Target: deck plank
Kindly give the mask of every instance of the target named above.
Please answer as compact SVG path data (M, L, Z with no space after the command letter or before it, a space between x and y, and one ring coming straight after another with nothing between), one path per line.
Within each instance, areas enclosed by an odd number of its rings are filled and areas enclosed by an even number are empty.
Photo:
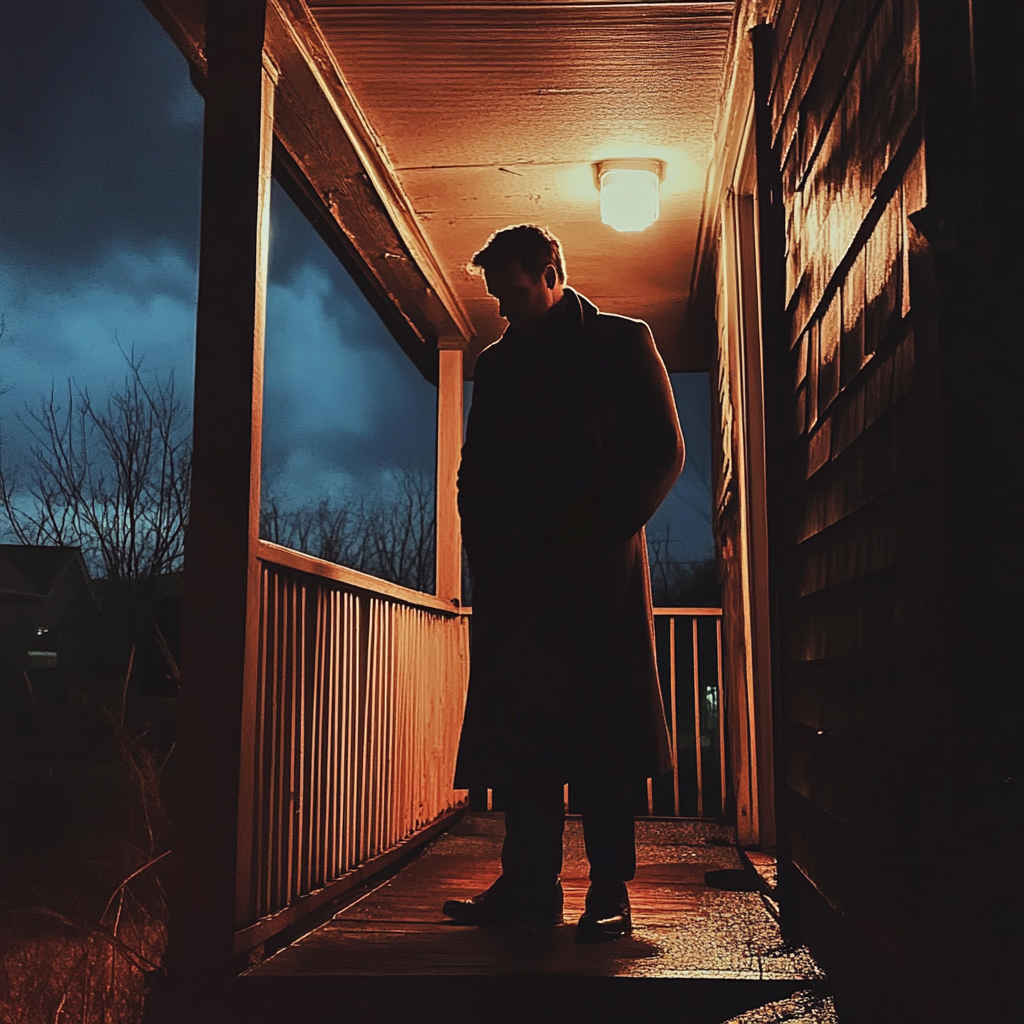
M471 928L455 925L440 913L444 899L470 896L486 887L498 874L502 828L501 814L469 814L394 877L344 909L330 921L247 972L247 978L363 978L557 976L810 982L821 974L806 950L785 947L775 922L756 893L720 891L703 884L705 871L742 868L725 829L708 823L638 820L638 872L630 890L634 919L634 935L614 943L579 947L573 941L575 920L582 911L587 885L587 867L579 818L567 818L564 862L565 924L544 935L516 928Z

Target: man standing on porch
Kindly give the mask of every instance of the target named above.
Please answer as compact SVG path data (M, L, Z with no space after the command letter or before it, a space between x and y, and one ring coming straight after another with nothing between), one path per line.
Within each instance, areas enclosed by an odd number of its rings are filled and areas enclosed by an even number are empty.
M559 239L537 225L519 225L496 232L473 258L509 326L500 340L480 353L458 482L463 539L474 581L471 673L454 786L499 788L506 808L501 875L490 888L469 900L448 900L442 911L458 923L551 926L562 920L563 783L570 782L581 809L591 882L575 941L596 942L614 939L632 930L627 884L635 875L636 860L631 783L670 770L670 748L657 674L644 525L670 490L683 466L683 442L668 376L646 323L601 312L567 284Z

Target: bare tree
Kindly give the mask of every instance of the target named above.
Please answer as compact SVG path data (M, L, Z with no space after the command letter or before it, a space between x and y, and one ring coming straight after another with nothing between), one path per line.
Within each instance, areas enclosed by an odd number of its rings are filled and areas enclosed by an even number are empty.
M362 505L361 527L367 543L368 570L379 577L422 591L432 591L434 584L435 560L435 501L433 484L423 472L394 472L391 476L395 494L388 496L383 487L376 501Z
M713 528L712 497L711 476L709 467L705 463L689 459L684 469L684 476L688 474L687 479L694 480L699 483L702 494L699 500L692 498L681 489L682 476L670 492L670 498L675 501L683 503L691 511L704 521L708 526Z
M350 501L341 501L325 496L292 508L283 508L278 496L272 493L264 497L260 513L260 535L263 539L314 555L325 560L358 568L365 560L364 553L365 543L359 535L360 508Z
M435 565L435 520L434 491L431 479L425 473L393 470L383 476L378 494L363 497L357 502L326 497L285 509L276 495L270 494L264 498L260 516L260 534L263 538L417 590L429 592L433 589Z
M132 579L181 570L189 500L191 441L185 408L176 392L174 375L143 374L143 358L122 350L128 369L121 390L111 393L102 407L70 378L67 383L66 401L62 404L55 389L34 408L26 406L26 416L19 418L32 439L27 484L22 488L16 471L7 463L0 448L0 509L10 533L21 543L79 546L93 570L110 579Z
M672 544L670 527L667 523L660 532L648 531L647 538L653 603L657 606L677 607L695 605L716 605L720 600L717 563L714 557L703 560L681 560L673 557L671 552Z

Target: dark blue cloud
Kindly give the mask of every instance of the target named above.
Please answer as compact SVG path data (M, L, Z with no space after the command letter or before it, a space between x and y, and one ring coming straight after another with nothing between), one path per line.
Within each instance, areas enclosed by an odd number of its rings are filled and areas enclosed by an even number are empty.
M436 391L406 358L350 278L281 188L274 186L271 205L271 253L267 313L263 456L266 489L295 498L325 494L353 493L376 487L380 472L395 468L434 473Z
M36 280L61 280L97 274L112 249L145 252L166 243L194 257L198 240L202 104L189 83L185 61L139 0L49 0L45 3L0 4L0 120L0 261L32 272Z
M698 561L714 557L714 543L710 520L712 505L711 482L710 411L710 386L708 373L677 373L670 376L686 447L686 460L682 474L648 526L648 535L661 537L668 530L670 555L678 561Z

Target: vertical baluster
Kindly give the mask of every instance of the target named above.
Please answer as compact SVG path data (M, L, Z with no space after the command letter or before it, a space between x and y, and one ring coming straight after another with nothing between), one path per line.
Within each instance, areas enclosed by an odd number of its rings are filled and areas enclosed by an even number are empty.
M346 647L343 698L345 721L344 734L342 815L343 859L343 870L348 872L354 865L353 846L355 831L355 798L352 767L356 742L354 706L358 675L357 666L359 654L359 602L352 594L346 594Z
M319 749L317 764L317 818L316 867L313 884L316 889L322 886L328 878L327 867L330 839L328 824L329 809L327 799L329 784L330 729L329 706L330 664L330 645L329 638L330 622L329 607L331 588L325 583L321 583L318 594L321 622L321 641L317 648L319 697L319 712L317 722Z
M382 674L382 678L379 727L380 741L380 791L378 799L378 835L375 853L381 852L387 846L388 816L388 807L391 795L390 757L391 717L393 690L396 617L396 607L390 602L386 602L388 626L388 643L386 649L385 670Z
M322 664L322 718L321 733L322 752L320 794L320 822L321 845L319 878L319 884L323 885L332 879L331 862L333 837L331 796L333 788L333 683L333 608L334 588L325 584L322 597L324 620L324 644L321 652Z
M408 639L406 627L406 609L400 605L393 608L393 621L392 670L388 675L388 701L385 716L386 751L384 761L384 770L386 782L383 811L384 823L382 849L390 847L395 840L395 817L399 782L396 743L399 724L397 717L399 713L399 695L398 688L401 669L401 647Z
M310 694L309 663L308 655L309 639L308 607L309 589L304 581L299 588L300 600L299 612L301 627L301 641L298 652L299 669L296 706L298 714L297 729L298 748L295 759L295 767L297 786L295 837L296 858L292 898L299 896L305 890L308 847L307 840L309 812L308 803L307 767L310 755L307 728L308 721L307 700Z
M368 637L366 651L366 664L362 668L360 712L360 747L357 761L354 766L355 772L355 782L358 793L358 807L356 863L362 862L365 858L365 847L367 828L367 791L371 785L369 766L370 735L369 728L370 719L372 678L374 667L376 635L376 602L371 598L367 603L367 623Z
M325 637L322 655L323 661L323 753L321 795L321 822L322 848L319 884L324 884L333 879L333 788L334 750L333 659L334 655L333 632L333 613L335 589L325 585L323 595L325 626Z
M287 852L284 905L290 904L295 895L297 864L296 848L299 789L299 782L296 764L300 738L300 716L299 705L300 695L301 651L303 644L302 596L300 583L292 580L290 616L292 626L290 651L288 745L286 768L287 788Z
M312 885L313 846L316 829L316 794L315 789L316 755L317 648L319 624L316 617L310 622L308 615L316 616L319 585L313 582L305 587L307 604L305 621L307 632L306 643L304 647L303 699L301 704L303 711L303 751L299 763L303 795L300 819L299 846L301 854L297 896L309 891Z
M360 854L362 810L362 784L360 766L362 762L366 672L368 661L368 649L364 645L364 633L368 636L370 608L368 601L354 598L355 623L353 637L355 648L352 670L351 727L351 751L349 763L350 814L349 853L349 864L352 869L358 864Z
M360 635L361 661L359 667L358 742L355 750L352 767L355 808L355 818L353 826L353 867L362 860L365 831L365 790L369 783L364 765L368 746L367 725L368 692L372 665L373 602L369 599L359 611L365 620L360 627L367 633L367 640L365 649Z
M277 605L276 628L278 639L275 679L276 684L274 782L275 807L272 822L273 831L272 836L274 856L270 909L274 910L284 904L285 883L287 828L289 812L289 802L287 798L287 778L288 666L292 625L289 614L290 598L288 580L279 574L277 582Z
M382 733L384 741L382 745L382 774L384 783L381 799L381 817L382 823L380 844L377 851L385 849L391 844L391 819L394 800L394 742L395 687L397 675L397 643L400 636L401 612L405 610L391 605L390 615L392 628L392 642L389 646L389 669L385 677L385 699L383 703Z
M405 717L407 712L405 688L409 670L409 646L415 642L416 629L415 610L406 608L402 612L402 626L396 651L396 665L392 730L392 756L390 770L392 785L388 844L392 844L404 838L406 814L405 807L406 788L405 737Z
M326 586L322 581L318 581L315 592L316 632L312 678L314 687L312 707L311 738L310 805L309 826L307 830L309 847L309 875L306 891L310 891L323 885L322 867L326 837L323 826L324 822L323 793L324 759L326 753L324 729L326 725L324 692L326 668L325 608Z
M417 778L415 771L414 743L416 736L416 725L414 717L417 704L416 684L417 680L416 661L411 657L407 660L404 691L405 697L404 736L403 740L405 785L403 793L403 831L407 834L417 827L416 809L414 805L414 798L417 785ZM422 627L423 623L418 623L418 629Z
M292 596L289 581L284 577L281 582L282 596L281 622L282 634L282 644L280 678L280 695L281 701L279 713L278 818L276 829L278 848L278 859L273 910L286 904L288 843L289 838L290 802L288 768L290 753L288 732L290 716L290 662L292 651L294 625L290 614Z
M289 812L289 802L287 798L288 785L286 771L288 752L287 747L289 663L292 625L289 614L290 596L287 579L281 578L280 583L279 625L281 641L278 675L277 744L275 772L276 778L276 798L277 804L274 827L275 845L275 872L272 910L283 905L285 886L287 828Z
M701 691L699 673L698 642L698 619L694 615L692 622L693 685L696 771L697 801L697 817L703 817L703 784L702 761L701 708Z
M724 698L722 652L722 621L720 615L716 620L717 674L717 709L719 752L720 795L721 813L725 814L726 800L726 776Z
M352 674L350 670L350 663L354 648L352 633L352 596L346 593L341 595L342 605L342 634L341 667L339 679L339 701L341 710L339 764L339 813L338 817L339 837L339 855L338 874L348 871L350 865L348 843L350 834L349 815L351 803L349 787L350 773L348 768L351 748L349 704Z
M413 738L413 728L412 715L415 704L414 680L416 679L416 665L413 652L407 650L402 675L402 707L400 720L401 726L401 760L400 773L401 787L400 818L397 832L399 838L404 838L414 827L414 810L412 806L412 798L415 787L411 742ZM421 625L418 615L415 621L417 639Z
M330 685L331 703L330 707L331 741L329 756L330 776L330 787L327 795L330 811L330 833L331 839L328 860L328 875L332 880L341 874L339 831L341 793L339 784L342 767L341 733L341 647L344 638L341 605L342 594L338 589L331 589L331 668Z
M271 829L269 837L272 855L268 910L275 909L280 897L284 834L284 813L282 809L283 788L285 700L285 681L287 650L287 612L283 581L278 573L275 583L276 604L275 621L276 650L275 654L273 687L274 699L273 719L274 737L273 743L272 792L273 809L269 824Z
M390 670L387 675L386 700L383 725L385 737L383 767L385 786L382 801L382 817L383 821L381 849L385 849L391 845L396 780L395 771L394 748L396 722L395 718L397 701L398 655L398 648L404 637L404 609L400 606L392 606L392 641L390 657Z
M673 777L674 815L678 817L680 813L680 787L678 745L677 693L676 682L676 620L674 616L669 618L670 671L670 696L671 718L672 760Z
M387 603L381 600L378 604L379 629L377 654L373 693L373 730L372 775L374 784L370 810L371 814L370 844L368 848L368 855L372 856L378 852L381 809L383 752L382 747L382 702L386 669L386 661L389 620Z
M380 601L374 601L375 628L372 642L373 658L371 663L369 712L368 717L370 742L368 744L366 767L368 779L370 783L367 799L367 819L366 842L361 856L365 859L371 856L377 839L377 797L380 785L380 774L377 762L378 747L377 736L377 706L380 687L380 676L381 656L383 647L381 635L384 625L383 609Z
M254 832L254 843L256 855L254 920L266 914L267 896L266 889L269 861L269 842L268 809L270 773L272 766L272 706L273 666L275 627L272 598L273 574L264 564L261 576L261 637L262 643L259 684L257 688L258 709L257 714L258 749L255 764L257 774L256 785L256 826Z

